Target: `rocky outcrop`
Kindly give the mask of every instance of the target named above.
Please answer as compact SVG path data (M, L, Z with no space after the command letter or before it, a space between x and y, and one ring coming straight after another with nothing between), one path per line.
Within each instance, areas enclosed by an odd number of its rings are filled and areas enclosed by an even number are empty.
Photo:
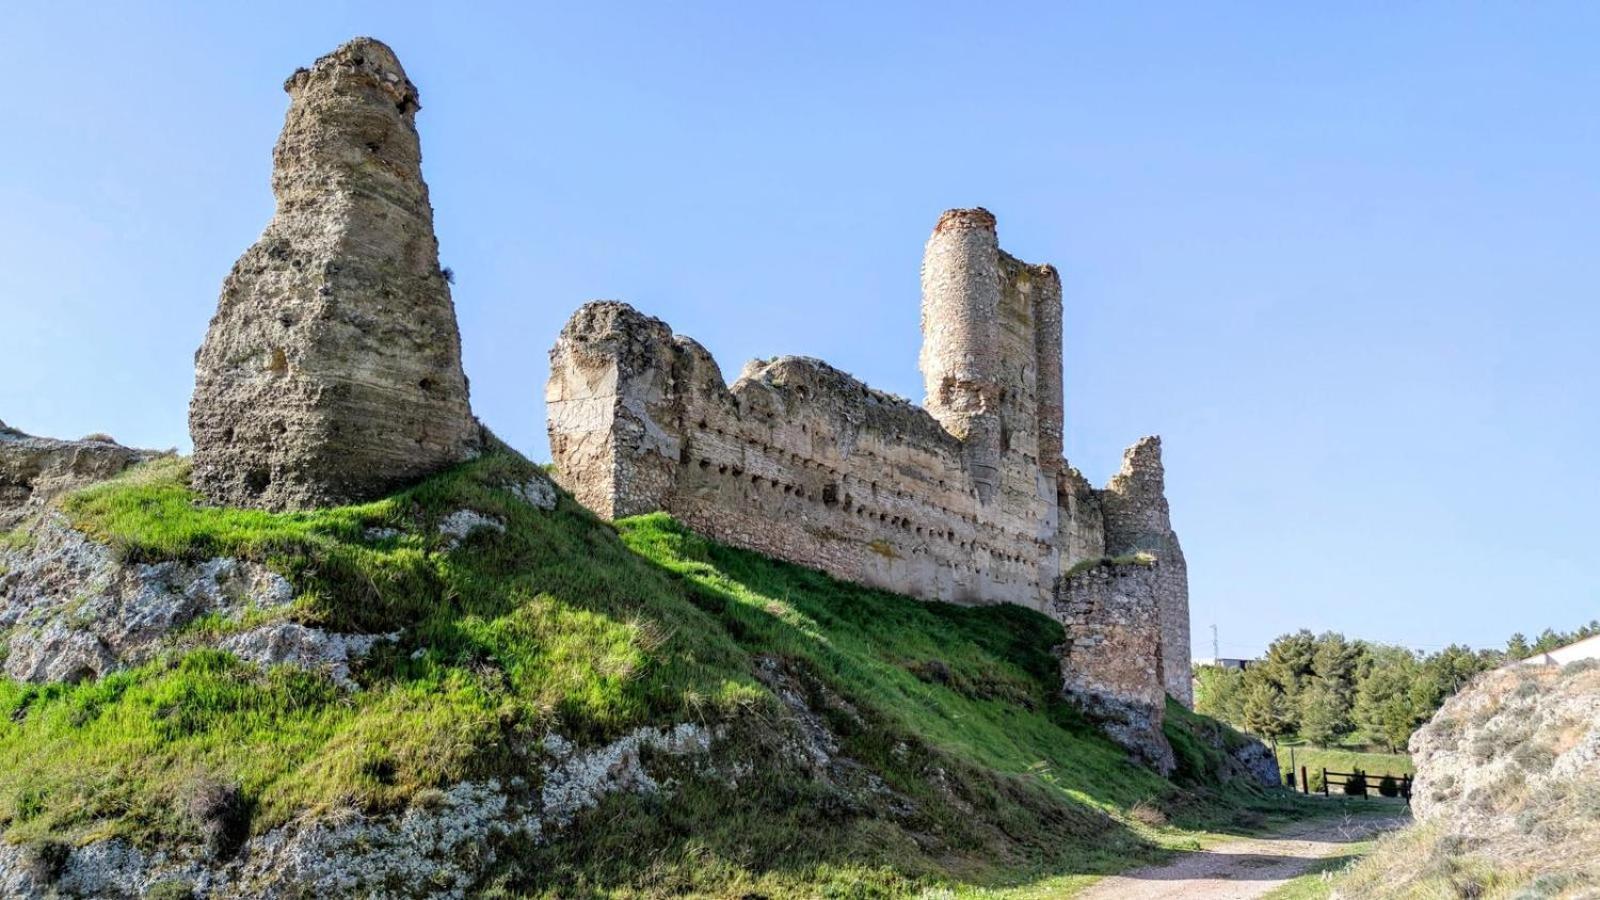
M199 637L185 637L185 627L206 616L218 616L225 623L243 623L247 616L271 618L287 614L296 594L287 580L258 563L224 556L192 562L127 563L119 560L110 548L69 527L59 514L49 514L36 521L13 546L0 545L0 633L4 642L4 675L17 680L38 683L83 681L147 662L170 648L198 645ZM264 667L288 665L325 672L344 688L355 689L350 668L378 642L398 635L357 635L333 633L280 618L209 640L243 660Z
M1486 839L1514 829L1514 815L1530 804L1541 804L1586 784L1592 798L1600 800L1600 664L1576 663L1568 667L1512 667L1488 673L1446 702L1432 720L1414 733L1409 747L1416 769L1412 805L1419 819L1446 821L1455 832ZM1600 840L1600 821L1593 835Z
M32 511L39 509L52 498L91 483L112 477L132 465L156 456L154 452L123 447L107 437L97 435L74 441L31 436L0 423L0 531L13 528Z
M193 848L165 852L144 850L118 839L93 841L78 847L0 844L0 896L20 898L141 898L165 889L173 895L211 898L390 897L466 898L496 861L508 840L542 842L551 839L578 815L616 793L651 795L670 790L660 760L676 758L707 774L714 731L687 723L665 728L639 728L608 744L582 749L557 734L547 735L527 779L469 781L419 794L403 812L370 814L346 808L293 821L246 841L230 859L213 859Z
M420 107L417 90L388 46L359 37L289 77L290 108L274 153L273 189L278 209L263 235L238 261L226 280L206 338L196 357L196 383L189 416L196 488L215 503L282 510L331 505L372 498L472 455L482 441L471 413L448 277L440 268L414 117Z
M151 659L182 627L205 615L216 614L237 618L252 610L285 608L295 597L289 582L258 564L224 557L197 562L123 563L107 547L68 527L59 516L47 516L30 529L23 544L0 550L0 633L8 635L4 669L8 677L31 682L74 681L98 677Z
M278 622L225 637L217 646L244 661L265 668L281 665L326 672L335 683L347 689L355 689L357 685L351 676L351 665L369 653L374 645L380 641L398 639L399 633L380 635L363 635L334 633L293 622Z
M1187 707L1193 707L1187 567L1183 552L1171 525L1169 504L1166 497L1160 437L1150 436L1141 439L1125 452L1121 469L1098 495L1103 512L1105 553L1113 558L1136 553L1149 553L1161 562L1157 592L1162 633L1164 679L1167 693Z
M1409 749L1417 770L1411 797L1417 825L1386 839L1340 883L1333 896L1353 900L1383 900L1426 896L1592 898L1600 895L1600 662L1582 661L1564 666L1514 666L1485 673L1449 700L1412 736Z
M1060 649L1063 695L1106 731L1107 735L1142 762L1164 775L1172 773L1177 762L1162 729L1166 695L1162 666L1162 631L1160 619L1160 563L1151 556L1084 564L1063 577L1049 613L1065 626L1066 641Z
M1248 738L1227 749L1227 766L1235 776L1242 777L1263 787L1276 788L1282 787L1284 782L1274 753L1266 744L1256 738Z

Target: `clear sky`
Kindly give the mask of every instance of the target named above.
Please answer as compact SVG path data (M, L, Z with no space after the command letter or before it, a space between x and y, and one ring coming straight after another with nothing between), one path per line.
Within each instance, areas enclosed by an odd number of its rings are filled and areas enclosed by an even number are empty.
M498 434L536 458L547 458L542 401L548 350L567 315L587 298L623 298L709 346L731 380L746 358L791 353L820 356L879 387L918 399L918 267L922 244L941 209L982 204L998 214L1003 247L1030 261L1056 263L1066 286L1067 457L1098 484L1115 471L1123 447L1147 432L1164 436L1173 515L1189 557L1196 656L1210 656L1210 625L1220 627L1222 655L1254 654L1275 634L1303 626L1432 648L1458 640L1480 645L1600 616L1596 390L1600 387L1600 5L1589 3L1154 4L919 3L712 4L8 4L0 29L0 419L30 432L69 437L103 430L132 445L184 448L192 365L225 273L271 217L270 151L286 107L283 78L347 38L368 33L393 45L422 94L420 128L445 266L451 266L475 410Z

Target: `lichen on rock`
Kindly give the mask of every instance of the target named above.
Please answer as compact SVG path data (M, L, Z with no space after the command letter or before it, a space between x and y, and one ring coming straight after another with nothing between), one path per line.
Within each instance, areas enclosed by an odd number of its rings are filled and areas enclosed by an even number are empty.
M654 794L666 789L662 779L652 774L643 754L648 750L670 757L706 758L716 737L713 731L697 724L683 723L663 728L641 727L607 744L582 750L555 733L542 742L547 759L535 769L533 785L521 777L461 782L421 794L403 811L371 814L347 807L305 816L247 840L229 860L206 859L194 847L179 853L147 853L121 839L98 840L62 850L47 871L40 871L26 846L0 843L0 894L33 900L51 897L139 897L157 883L187 886L193 896L216 898L375 896L467 897L494 863L506 838L545 841L609 795L622 792Z
M19 680L34 682L74 681L97 677L152 659L179 631L202 616L217 614L237 620L249 612L286 608L294 599L294 591L285 578L256 563L223 556L194 562L123 563L108 547L71 528L58 514L47 514L30 529L28 547L8 550L0 547L0 632L10 632L4 674Z
M399 633L383 635L363 635L334 633L293 622L277 622L225 637L218 646L242 660L266 668L279 665L287 665L326 673L341 687L352 690L356 685L351 676L351 665L364 656L380 641L398 640Z

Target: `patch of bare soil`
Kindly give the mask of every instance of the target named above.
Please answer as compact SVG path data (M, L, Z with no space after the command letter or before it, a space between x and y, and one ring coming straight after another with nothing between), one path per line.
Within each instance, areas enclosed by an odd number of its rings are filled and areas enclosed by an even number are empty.
M1337 854L1341 846L1370 838L1377 833L1403 825L1408 819L1399 816L1351 818L1298 823L1272 835L1225 842L1205 850L1185 852L1167 862L1105 878L1075 897L1079 900L1239 900L1258 897L1311 869L1318 860Z

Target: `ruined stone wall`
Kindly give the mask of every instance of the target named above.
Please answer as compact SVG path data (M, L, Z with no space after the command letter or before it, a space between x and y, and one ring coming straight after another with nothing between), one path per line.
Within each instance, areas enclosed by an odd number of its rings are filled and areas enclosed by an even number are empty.
M923 598L966 603L1016 602L1062 617L1090 668L1074 689L1087 695L1102 686L1113 704L1131 702L1159 733L1164 692L1190 703L1186 571L1167 513L1158 440L1146 439L1127 452L1122 473L1099 491L1062 459L1061 285L1053 267L1028 265L999 250L993 215L980 210L951 210L941 218L927 244L922 272L924 408L885 394L818 360L790 357L751 363L730 387L705 348L623 303L588 303L571 318L552 352L546 402L557 477L582 503L608 518L665 510L706 535L847 579ZM1113 571L1109 592L1092 576L1062 580L1075 564L1137 552L1160 564Z
M1168 693L1188 707L1193 705L1187 572L1182 549L1171 526L1169 505L1164 492L1164 470L1159 437L1145 437L1125 452L1121 470L1099 495L1104 519L1106 554L1114 557L1142 551L1160 559L1160 615L1163 633L1165 683Z
M1153 557L1141 557L1134 561L1089 563L1064 576L1048 612L1065 626L1067 639L1060 652L1064 694L1107 731L1108 735L1165 775L1175 767L1173 753L1162 731L1165 700L1163 625L1161 618L1162 564Z
M1013 530L983 514L966 472L962 445L925 411L900 398L884 394L817 360L795 357L752 363L730 388L704 348L622 303L590 303L574 314L552 352L552 375L547 394L552 448L560 481L589 507L611 518L664 509L709 536L863 583L923 597L968 603L1012 602L1040 609L1048 599L1057 566L1054 542Z
M1079 471L1063 464L1064 471L1059 479L1057 500L1058 526L1056 542L1061 554L1061 567L1064 572L1082 561L1097 560L1106 555L1104 523L1099 494Z
M190 411L195 486L214 502L279 509L318 506L371 498L471 455L480 433L471 415L454 310L438 254L414 117L420 107L417 92L389 47L359 37L297 72L284 85L292 100L274 154L275 215L260 239L240 258L226 280L206 338L196 357L196 383Z

